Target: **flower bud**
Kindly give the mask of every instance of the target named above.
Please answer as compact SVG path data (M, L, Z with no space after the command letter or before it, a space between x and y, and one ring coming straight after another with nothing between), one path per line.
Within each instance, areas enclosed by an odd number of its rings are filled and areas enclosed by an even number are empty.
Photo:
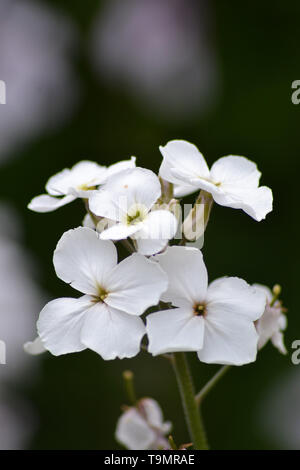
M282 288L281 287L279 284L275 284L273 287L272 291L273 291L274 296L278 297L281 293Z
M173 197L173 184L159 177L160 182L161 186L161 195L160 202L165 203L169 203L169 202Z
M208 193L202 190L199 195L193 207L184 221L182 227L184 236L187 240L191 241L195 241L203 235L209 220L211 209L213 202L212 196Z

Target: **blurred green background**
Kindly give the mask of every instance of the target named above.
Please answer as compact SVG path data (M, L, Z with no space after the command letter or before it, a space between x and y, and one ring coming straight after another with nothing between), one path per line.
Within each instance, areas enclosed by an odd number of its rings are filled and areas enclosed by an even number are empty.
M106 165L136 155L138 164L157 171L162 160L157 147L174 138L183 138L196 144L206 157L209 165L221 156L229 154L245 155L256 162L263 175L262 182L274 190L274 210L263 222L257 223L242 212L215 205L206 234L203 251L211 280L222 275L232 275L271 286L279 282L283 287L282 297L288 309L288 327L285 337L288 355L283 357L269 344L262 350L255 364L232 369L206 400L203 412L211 447L217 449L266 449L297 446L284 437L277 439L265 429L263 412L270 393L291 374L300 376L300 368L292 365L290 358L292 340L300 338L300 317L296 302L299 293L298 253L297 165L300 153L299 123L300 107L291 103L291 83L300 77L299 45L300 41L299 19L300 5L298 1L276 2L267 0L263 2L211 1L199 7L198 2L186 2L186 8L194 7L193 21L206 31L204 38L213 54L215 66L213 91L207 88L214 97L203 109L200 99L191 112L173 112L172 106L151 106L151 99L144 100L141 93L137 96L123 83L99 72L91 55L90 40L95 17L100 17L109 2L94 0L51 0L38 2L54 8L74 23L77 36L71 60L80 91L77 104L69 117L54 130L42 132L13 151L0 167L2 200L8 202L17 210L24 228L24 245L39 266L36 280L50 299L75 293L55 277L51 255L63 231L80 225L84 212L80 200L50 214L35 214L25 208L32 197L43 192L46 180L62 168L69 167L81 159L90 159ZM130 369L135 373L137 393L141 396L150 396L160 401L165 417L174 423L174 436L177 442L188 442L188 437L173 372L165 359L150 357L144 352L132 360L106 362L90 351L55 358L49 355L31 359L32 363L41 361L39 375L9 386L30 403L36 414L37 424L29 444L31 449L110 449L118 447L113 436L121 405L126 402L121 375L124 369ZM197 389L218 369L198 362L194 354L189 354ZM185 72L176 78L184 84ZM299 407L292 413L299 416Z

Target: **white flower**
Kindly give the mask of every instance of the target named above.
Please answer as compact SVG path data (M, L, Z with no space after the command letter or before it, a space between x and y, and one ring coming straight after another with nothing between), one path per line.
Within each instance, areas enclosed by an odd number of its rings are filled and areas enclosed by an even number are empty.
M116 436L117 441L130 450L142 450L169 449L170 447L168 442L164 435L170 432L172 423L163 421L163 417L161 409L156 401L150 398L146 398L139 401L136 407L130 407L122 414L117 423Z
M135 167L135 157L130 158L132 159L119 162L108 167L99 165L95 162L87 161L82 161L73 166L71 169L65 169L55 175L48 180L46 187L47 194L40 195L36 197L29 203L28 208L36 212L51 212L71 202L77 198L88 198L94 189L101 184L105 183L108 178L122 170Z
M284 343L283 335L282 331L286 329L287 323L286 317L283 313L284 310L280 301L276 300L272 306L270 305L274 296L271 290L266 286L258 284L254 284L254 287L265 295L266 304L264 313L260 319L256 323L256 328L259 335L258 347L259 351L270 339L274 346L283 354L287 353Z
M99 191L95 191L89 200L89 208L95 215L107 218L115 222L112 226L102 232L100 236L101 239L121 240L131 236L135 241L139 252L145 255L151 255L164 249L169 239L173 238L177 229L177 219L169 210L151 210L158 199L161 195L161 186L158 178L152 171L142 168L126 169L111 177L103 187Z
M256 164L244 157L231 155L221 158L215 162L210 171L203 156L199 151L197 147L183 140L174 140L167 143L165 147L159 147L163 156L163 160L159 173L162 178L176 185L174 193L177 197L190 194L201 189L211 193L216 203L225 206L237 209L241 209L257 221L263 220L272 209L272 191L266 186L259 187L259 181L261 174L258 170Z
M44 345L52 354L57 355L80 351L86 348L90 348L100 354L105 360L117 358L132 357L139 352L141 340L145 332L145 326L140 316L149 307L157 304L162 292L167 288L167 280L166 276L157 264L138 254L134 254L117 265L117 250L112 242L100 240L98 234L89 228L79 227L64 234L60 240L54 253L54 264L57 276L85 295L79 298L62 298L51 301L42 309L37 325L39 335Z
M256 357L258 337L254 323L263 313L265 306L265 298L263 294L247 284L244 280L234 277L221 278L214 281L208 287L207 271L200 251L195 248L179 247L174 246L168 248L164 254L155 256L160 265L167 274L169 279L169 285L167 290L160 298L165 302L170 302L178 308L157 312L147 316L147 332L149 339L149 350L154 356L165 352L186 351L197 351L200 360L207 363L242 365L254 361Z

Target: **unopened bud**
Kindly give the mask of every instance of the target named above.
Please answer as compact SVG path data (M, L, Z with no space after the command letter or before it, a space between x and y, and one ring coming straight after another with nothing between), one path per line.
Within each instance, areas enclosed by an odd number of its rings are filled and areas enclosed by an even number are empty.
M162 203L169 203L169 202L173 197L173 184L167 181L160 177L159 178L161 186L161 198L160 198Z
M282 290L281 286L279 284L275 284L273 287L272 292L273 290L273 294L277 297L281 294L281 290Z
M176 199L171 199L167 207L168 210L175 216L178 221L181 219L181 207L179 201Z
M273 306L277 300L281 292L281 286L278 284L274 285L274 286L272 290L273 294L273 298L270 303L270 306Z
M209 218L213 202L213 198L210 194L204 191L201 191L193 207L184 221L182 227L184 236L187 240L191 241L195 241L200 238L204 234Z

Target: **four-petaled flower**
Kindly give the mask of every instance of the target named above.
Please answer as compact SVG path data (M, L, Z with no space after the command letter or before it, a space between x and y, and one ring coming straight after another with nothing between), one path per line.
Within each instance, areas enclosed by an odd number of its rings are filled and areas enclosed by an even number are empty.
M135 167L135 157L130 158L132 159L119 162L108 167L100 165L94 162L88 161L82 161L73 166L71 169L65 169L50 178L46 185L46 190L48 194L43 194L36 197L29 203L28 208L36 212L51 212L73 201L77 198L88 198L92 190L104 183L111 176L127 168L131 168Z
M168 288L162 295L162 300L177 307L147 315L147 331L149 339L149 345L148 350L154 355L170 352L181 351L197 351L199 359L204 362L210 363L240 365L252 362L256 359L258 338L254 322L260 318L265 308L265 295L248 284L244 280L234 277L228 277L217 279L208 286L207 271L200 251L194 248L180 247L173 246L168 248L166 252L155 257L168 276L169 283Z
M266 301L265 310L263 315L256 323L256 328L259 334L258 349L261 349L270 339L274 346L283 354L288 353L284 344L283 332L287 326L287 319L283 312L285 311L280 300L276 300L272 303L274 295L270 289L266 286L258 284L254 284L254 287L264 293Z
M167 440L164 436L170 432L172 426L170 422L164 422L161 409L156 401L150 398L144 398L138 402L136 406L127 408L118 420L116 432L116 440L130 450L150 450L169 449L170 446Z
M107 183L98 191L95 191L89 199L89 207L92 213L98 216L114 221L114 224L101 232L100 239L120 240L130 237L136 242L138 252L145 255L152 255L164 249L168 242L168 240L173 238L177 229L177 219L169 210L161 210L154 206L161 195L161 186L158 178L152 171L141 168L135 168L122 171L108 179Z
M134 254L117 264L117 250L112 242L100 240L98 234L89 228L79 227L64 234L60 240L54 253L54 264L57 276L85 295L79 298L62 298L51 301L42 309L37 325L39 335L44 345L52 354L57 355L80 351L89 348L97 352L106 360L116 358L133 357L139 352L141 340L145 333L145 326L140 316L149 307L157 304L163 291L167 289L167 277L158 264L138 254Z
M194 192L201 189L210 193L217 204L237 209L241 209L257 221L263 220L272 209L272 202L273 198L271 189L265 186L259 187L259 181L261 174L258 170L256 164L244 157L231 155L221 158L215 162L210 171L203 156L195 145L183 140L174 140L159 148L164 158L159 173L162 178L174 184L175 184L175 196L183 196Z

